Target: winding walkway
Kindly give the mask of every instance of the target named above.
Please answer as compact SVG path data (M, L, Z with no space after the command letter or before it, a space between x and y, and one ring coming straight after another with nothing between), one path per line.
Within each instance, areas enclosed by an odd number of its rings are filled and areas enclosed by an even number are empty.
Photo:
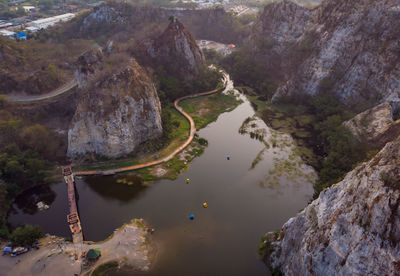
M114 169L100 170L78 171L73 174L77 175L109 175L117 173L135 170L153 166L166 162L170 160L177 154L190 144L194 137L196 130L194 121L190 115L184 111L182 107L179 106L179 102L183 100L213 94L221 90L216 88L215 90L199 93L178 98L174 101L174 105L175 109L183 115L190 123L190 132L189 136L185 142L166 157L158 159L157 160L141 164L118 168Z

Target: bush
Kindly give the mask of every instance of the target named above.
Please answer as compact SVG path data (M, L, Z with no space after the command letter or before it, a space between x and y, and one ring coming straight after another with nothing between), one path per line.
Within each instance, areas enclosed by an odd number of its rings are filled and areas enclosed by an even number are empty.
M36 240L44 236L41 228L39 226L35 225L35 226L30 225L26 225L23 227L18 227L11 233L10 237L13 245L15 246L20 245L27 246L31 246L34 242Z

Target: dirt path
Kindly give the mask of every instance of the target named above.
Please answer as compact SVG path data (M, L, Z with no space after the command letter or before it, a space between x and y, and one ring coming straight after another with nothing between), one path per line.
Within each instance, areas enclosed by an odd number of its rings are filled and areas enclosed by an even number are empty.
M77 82L75 78L74 78L67 83L60 87L46 94L28 96L16 95L7 95L7 98L9 101L21 103L22 102L32 102L44 100L52 98L59 95L63 94L68 91L69 91L77 86Z
M76 175L109 175L117 173L135 170L153 166L166 162L170 160L177 154L190 144L193 139L196 132L195 124L191 116L184 111L182 107L179 106L179 102L186 99L194 98L213 94L218 92L221 89L213 89L215 90L185 96L179 98L174 101L174 106L190 123L190 132L189 136L185 142L166 157L158 159L154 161L136 165L118 168L116 169L100 170L78 171L73 173Z

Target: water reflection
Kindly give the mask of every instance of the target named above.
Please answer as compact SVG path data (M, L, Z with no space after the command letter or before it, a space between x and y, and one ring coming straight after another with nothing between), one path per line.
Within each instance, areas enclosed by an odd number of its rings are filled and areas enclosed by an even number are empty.
M142 179L135 175L123 175L121 176L115 175L111 176L99 176L85 177L84 180L86 184L90 187L90 189L99 195L106 200L116 200L124 202L128 202L137 198L145 191L147 187L143 183Z
M39 210L37 206L37 202L43 202L44 204L51 205L55 201L56 197L56 193L52 189L51 185L44 185L29 189L24 192L16 199L11 211L13 213L17 212L16 208L26 214L32 215L36 214Z

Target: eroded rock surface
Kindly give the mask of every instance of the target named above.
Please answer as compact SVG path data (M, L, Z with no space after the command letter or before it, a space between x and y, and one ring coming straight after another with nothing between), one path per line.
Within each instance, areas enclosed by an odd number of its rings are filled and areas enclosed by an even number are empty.
M370 161L359 166L348 174L343 181L321 192L320 196L295 217L285 223L278 238L272 242L272 253L269 260L273 268L279 268L286 275L399 275L400 271L400 136L394 141L389 143Z
M167 28L161 36L153 40L148 40L142 43L140 50L143 56L143 60L148 64L152 64L155 69L158 66L163 66L165 70L171 74L186 79L194 78L198 73L200 68L204 62L204 57L202 52L191 35L177 18L173 17Z
M397 103L385 102L363 112L359 114L351 120L344 122L344 124L352 133L356 137L360 140L369 142L374 143L378 146L382 146L396 137L400 135L400 121L393 121L393 115L397 110Z
M265 53L269 57L265 62L271 62L272 57L267 53L271 50L280 53L274 57L280 60L280 65L286 72L284 77L279 80L280 85L272 98L276 101L280 96L305 93L313 95L319 92L332 92L337 94L345 103L354 104L362 101L378 103L400 92L400 56L399 52L400 42L399 38L400 34L399 22L400 14L400 4L398 0L325 0L316 9L308 10L287 1L267 5L257 24L260 28L256 29L256 37L264 49L257 48L258 53ZM276 62L271 71L277 70Z
M99 72L94 79L86 88L73 118L68 133L68 157L75 157L88 153L95 153L99 155L110 157L117 157L125 155L131 152L141 143L158 137L162 134L161 113L161 108L158 96L154 84L137 62L133 58L127 65L114 74L98 75L103 73Z

